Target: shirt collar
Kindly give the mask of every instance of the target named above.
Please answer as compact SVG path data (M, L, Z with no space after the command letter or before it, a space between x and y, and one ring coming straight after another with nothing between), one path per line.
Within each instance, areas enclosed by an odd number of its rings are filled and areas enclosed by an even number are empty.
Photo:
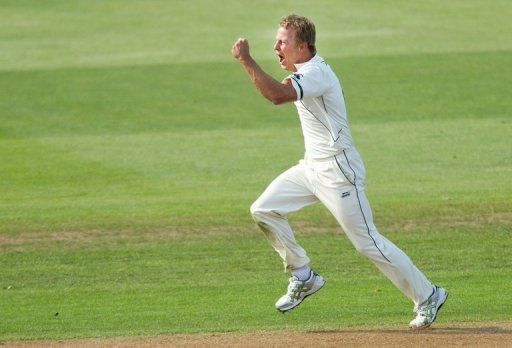
M322 62L323 60L322 58L317 55L315 55L308 61L302 63L298 63L294 64L297 70L298 70L303 66L309 63Z

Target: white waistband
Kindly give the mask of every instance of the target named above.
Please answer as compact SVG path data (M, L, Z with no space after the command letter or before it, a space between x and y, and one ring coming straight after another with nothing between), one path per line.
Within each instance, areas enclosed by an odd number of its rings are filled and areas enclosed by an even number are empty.
M337 159L334 157L344 156L343 151L338 153L327 157L317 158L313 158L307 155L307 153L305 153L304 158L305 162L315 163L316 162L327 162L334 161Z

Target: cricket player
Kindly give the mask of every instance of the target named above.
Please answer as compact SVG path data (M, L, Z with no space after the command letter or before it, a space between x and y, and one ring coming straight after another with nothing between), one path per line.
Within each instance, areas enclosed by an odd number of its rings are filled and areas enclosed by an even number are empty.
M281 68L291 72L282 82L278 81L261 69L250 54L248 41L240 37L232 47L232 54L242 65L263 97L277 105L294 101L300 119L305 145L305 156L299 163L278 176L251 206L251 214L271 244L283 260L286 270L292 271L287 291L275 304L277 310L285 312L299 305L305 298L321 289L326 281L309 267L310 260L306 252L297 242L287 219L288 214L319 201L323 203L336 219L357 251L369 258L389 279L395 286L414 302L417 316L408 325L413 329L423 329L429 327L436 318L438 311L447 299L448 294L446 290L431 283L402 250L379 233L373 222L370 206L365 194L365 169L361 158L354 145L347 120L344 96L339 80L326 61L317 54L315 44L315 25L307 18L292 14L282 18L277 32L274 50Z

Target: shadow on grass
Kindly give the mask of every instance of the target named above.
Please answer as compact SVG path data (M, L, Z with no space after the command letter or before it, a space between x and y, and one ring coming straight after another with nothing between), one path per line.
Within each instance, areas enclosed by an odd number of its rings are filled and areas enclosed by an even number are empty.
M367 334L390 333L411 334L415 335L419 334L436 335L448 335L459 334L463 335L465 334L469 335L488 334L512 335L512 329L496 326L452 327L433 327L423 330L393 329L381 329L383 328L375 329L347 329L325 330L318 330L306 331L309 333L336 333Z

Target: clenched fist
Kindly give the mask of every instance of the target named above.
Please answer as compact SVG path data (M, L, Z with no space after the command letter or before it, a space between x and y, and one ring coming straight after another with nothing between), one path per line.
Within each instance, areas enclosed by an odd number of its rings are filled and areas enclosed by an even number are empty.
M249 45L248 41L244 38L239 38L235 43L231 49L233 56L237 59L241 61L245 60L250 57L249 49Z

